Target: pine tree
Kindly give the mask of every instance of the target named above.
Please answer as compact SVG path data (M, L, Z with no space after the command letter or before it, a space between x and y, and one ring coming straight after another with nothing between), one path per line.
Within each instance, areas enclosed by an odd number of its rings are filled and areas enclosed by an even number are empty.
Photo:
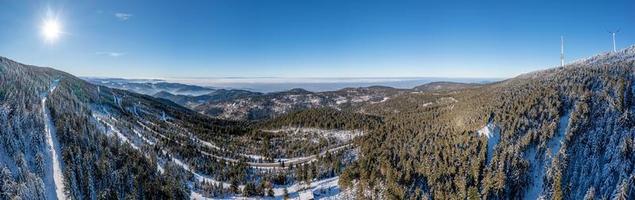
M587 191L585 195L584 200L594 200L595 198L595 189L592 185Z
M628 200L629 198L629 185L627 180L625 178L620 185L618 189L617 193L614 198L616 200Z
M283 195L285 196L283 196L285 200L289 199L290 196L289 195L287 188L285 187L283 191Z

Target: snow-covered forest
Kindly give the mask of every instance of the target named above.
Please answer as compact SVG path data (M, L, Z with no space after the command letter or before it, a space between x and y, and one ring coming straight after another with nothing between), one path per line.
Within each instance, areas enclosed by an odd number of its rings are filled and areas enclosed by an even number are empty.
M55 69L30 66L0 57L0 199L116 199L305 198L442 199L520 199L524 198L569 199L631 199L635 197L635 147L634 95L635 89L635 46L618 52L601 54L560 67L525 74L515 78L488 84L463 84L440 83L423 86L410 90L383 88L361 103L344 107L332 106L299 107L252 119L221 117L198 111L167 99L96 85ZM264 109L288 109L275 103L288 100L289 96L275 100L263 100L248 106ZM319 98L327 98L354 101L360 96L336 96L364 90L359 88L346 92L321 93ZM296 98L317 97L313 94L295 91Z

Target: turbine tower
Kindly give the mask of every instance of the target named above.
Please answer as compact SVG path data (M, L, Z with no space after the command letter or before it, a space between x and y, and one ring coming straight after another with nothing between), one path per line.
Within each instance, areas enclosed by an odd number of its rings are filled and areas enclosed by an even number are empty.
M565 37L561 36L561 50L560 54L561 53L560 57L561 63L561 67L564 67L564 38Z
M616 52L616 33L620 32L620 29L615 30L617 31L608 31L612 36L613 52Z

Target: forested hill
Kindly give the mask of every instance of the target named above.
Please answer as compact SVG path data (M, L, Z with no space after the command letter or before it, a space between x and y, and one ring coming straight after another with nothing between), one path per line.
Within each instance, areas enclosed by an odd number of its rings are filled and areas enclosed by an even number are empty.
M0 199L177 199L200 198L263 198L267 196L272 198L297 197L302 191L330 191L324 193L338 195L337 182L338 176L356 157L356 140L364 135L369 128L381 122L379 118L362 114L330 110L311 110L270 121L269 126L250 122L216 119L188 109L170 101L136 93L91 84L66 73L49 68L25 65L0 57L0 189Z
M192 155L192 149L200 148L201 144L222 143L232 135L243 132L245 126L238 122L212 119L167 101L125 91L96 86L63 72L52 69L25 65L0 57L0 181L0 199L20 198L25 199L96 199L120 199L128 196L137 199L180 199L189 198L188 176L181 167L173 165L177 161L199 159L202 155Z
M381 123L381 118L376 116L372 116L364 114L341 111L330 108L319 108L315 109L310 109L294 112L269 120L254 124L259 127L273 129L271 128L292 127L305 127L329 129L348 130L358 130L356 129L365 130L372 129Z
M615 53L606 53L571 63L565 66L526 74L496 83L476 85L437 84L410 91L390 92L390 98L381 98L346 109L317 108L292 112L258 123L215 119L170 102L145 95L94 85L61 71L21 64L0 56L0 199L128 199L185 199L193 197L231 198L272 196L278 198L298 194L306 186L309 192L324 194L323 187L339 180L337 191L354 195L359 199L586 199L635 199L635 115L635 46ZM343 90L357 99L360 88ZM386 96L382 88L370 88L370 93ZM298 94L307 92L294 90Z
M384 122L361 142L361 158L340 177L340 184L344 187L373 192L358 195L394 199L417 199L421 198L446 199L534 199L541 197L548 199L630 199L635 198L634 180L635 152L633 144L635 130L633 94L635 90L635 46L615 53L606 53L572 63L565 66L531 73L500 82L453 92L410 94L400 96L382 103L366 106L363 111L376 115L383 116Z

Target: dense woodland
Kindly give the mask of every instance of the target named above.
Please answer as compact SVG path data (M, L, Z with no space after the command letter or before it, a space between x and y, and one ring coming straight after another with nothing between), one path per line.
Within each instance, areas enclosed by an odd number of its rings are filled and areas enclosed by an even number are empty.
M70 199L127 199L188 199L191 189L210 196L220 197L231 195L262 196L271 195L273 185L287 185L337 176L354 157L348 150L325 153L315 157L318 161L305 165L279 163L285 170L256 170L248 166L244 157L240 155L241 140L265 127L272 128L279 124L307 127L328 128L335 126L345 129L359 128L366 121L377 120L354 114L350 116L332 111L325 111L334 114L333 119L319 120L327 126L317 125L314 121L299 119L294 122L286 121L282 118L260 123L220 120L201 115L168 101L115 89L92 85L65 73L46 68L26 66L3 58L0 69L2 73L0 86L2 137L0 170L2 194L5 198L43 199L46 191L44 179L47 166L41 158L48 154L43 132L45 120L40 102L47 90L51 89L51 84L59 82L57 87L49 96L45 106L50 112L60 145L65 191ZM216 183L196 180L194 173L232 185L228 188ZM289 147L288 154L306 156L317 154ZM328 144L318 144L315 148L317 153L326 148ZM260 146L266 152L272 152L277 146ZM273 154L265 159L284 156ZM303 145L304 139L293 145ZM281 139L288 140L282 134ZM306 111L310 113L323 111ZM224 159L237 160L230 162Z
M269 129L287 126L294 127L310 127L328 129L343 129L348 130L361 129L365 130L372 129L383 122L382 121L381 117L358 113L355 113L343 111L339 111L332 108L319 108L315 109L311 109L293 112L286 115L265 121L259 124L261 128L269 128Z
M253 197L274 196L274 189L287 187L293 184L305 184L339 175L340 188L355 192L359 199L518 199L539 193L550 199L631 199L635 197L635 145L635 105L633 101L635 89L635 47L620 52L600 55L558 68L526 74L512 79L484 85L459 86L444 90L402 91L386 92L389 88L374 89L395 95L376 103L362 104L339 110L331 108L302 109L262 121L236 121L219 119L204 115L166 100L91 84L65 73L46 68L23 65L0 57L0 198L43 199L47 195L50 182L47 160L48 151L44 134L46 120L43 109L49 109L60 146L65 192L71 199L188 199L192 191L210 197L248 196ZM479 132L490 124L501 137L489 156L488 149L491 142ZM46 92L57 81L60 85L50 94ZM294 161L285 158L303 158L310 161Z
M90 123L87 112L90 112L86 106L92 99L85 93L83 82L69 75L49 69L21 65L2 58L0 82L0 96L2 100L1 135L3 144L0 148L2 157L0 166L2 179L0 186L2 188L1 199L8 199L16 197L23 199L42 199L45 192L43 179L45 171L43 157L49 151L45 148L44 125L40 103L42 92L49 89L51 82L60 78L60 86L47 103L53 117L62 151L60 153L63 160L65 183L70 189L66 191L68 197L75 199L100 198L112 199L127 197L159 199L188 197L189 192L182 181L172 175L160 176L150 166L156 165L126 145L116 142L97 131L94 123Z
M633 198L633 167L634 159L631 148L634 135L632 114L635 108L632 104L634 90L632 48L624 53L603 55L564 67L528 74L512 79L478 88L438 94L412 94L399 97L383 105L369 108L367 112L384 115L384 123L360 142L361 158L344 172L340 180L343 187L359 187L374 191L377 198L402 199L432 198L437 199L494 199L523 198L531 181L540 181L530 176L531 161L547 155L555 157L547 172L544 189L546 196L553 199L579 199L590 196L597 198ZM495 123L501 130L501 141L495 150L492 162L485 165L487 139L477 136L476 131L488 123ZM559 119L566 112L572 112L561 150L557 152L549 152L545 146L556 133ZM444 104L432 100L453 97L455 102ZM603 62L619 56L627 56L615 62ZM531 151L539 152L535 158L529 157Z

